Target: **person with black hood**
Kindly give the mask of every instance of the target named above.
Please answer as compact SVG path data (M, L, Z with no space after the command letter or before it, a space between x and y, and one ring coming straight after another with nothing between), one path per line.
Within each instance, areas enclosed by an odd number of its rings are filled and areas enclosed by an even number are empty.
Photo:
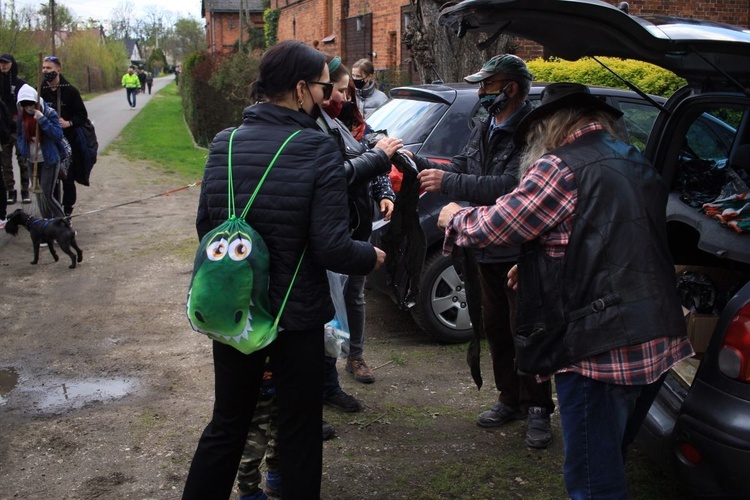
M7 189L7 204L13 204L17 202L18 194L15 184L13 164L13 152L16 140L15 123L18 118L16 100L18 91L26 82L18 77L18 65L11 53L0 54L0 98L10 113L13 124L10 137L2 145L2 153L0 153L0 161L5 188L2 192L3 197ZM23 203L31 203L29 189L29 175L23 158L16 147L16 155L20 176L21 196Z
M66 217L73 212L77 197L76 181L87 186L90 167L86 163L79 139L78 128L84 126L88 121L88 114L79 91L62 74L62 62L57 56L48 56L43 59L42 68L43 83L41 92L41 96L51 107L57 111L63 132L72 149L72 160L66 176L62 181L62 203Z
M331 95L332 90L325 55L302 42L287 40L274 45L260 58L258 79L251 86L251 96L259 102L243 110L243 125L220 131L212 141L203 177L196 221L197 235L201 238L228 219L227 193L228 165L231 139L233 183L237 206L245 206L280 146L290 139L265 179L245 219L265 240L270 258L270 304L274 313L279 310L289 288L288 301L280 319L278 336L268 347L247 355L226 344L213 341L215 394L212 418L200 438L183 491L183 499L228 499L230 495L259 395L268 356L278 391L278 445L281 477L288 478L283 491L284 500L320 498L323 452L321 431L322 425L324 324L334 316L326 269L343 274L365 275L381 266L386 253L366 242L350 238L347 185L341 152L333 139L321 131L316 121L321 112L319 105ZM299 272L292 287L288 288L297 267Z

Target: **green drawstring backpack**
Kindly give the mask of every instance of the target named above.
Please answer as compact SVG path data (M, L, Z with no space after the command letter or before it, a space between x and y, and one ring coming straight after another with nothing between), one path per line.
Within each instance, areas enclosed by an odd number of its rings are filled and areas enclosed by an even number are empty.
M231 346L248 355L267 346L276 338L278 324L300 267L305 251L303 252L276 318L271 314L268 295L270 261L268 249L261 236L246 222L245 218L257 194L284 147L299 131L295 132L286 139L277 152L260 180L240 217L236 217L232 176L232 145L236 128L230 136L228 162L228 220L205 235L197 249L192 277L187 299L187 315L192 328L214 340Z

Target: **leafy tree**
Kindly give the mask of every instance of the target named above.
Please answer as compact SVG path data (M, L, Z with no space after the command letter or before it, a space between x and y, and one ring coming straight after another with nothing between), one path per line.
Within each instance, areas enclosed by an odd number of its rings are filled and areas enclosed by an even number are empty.
M52 29L51 22L52 24L53 5L54 7L54 28L56 31L65 30L71 30L75 28L75 21L72 12L64 5L51 1L47 3L42 3L37 12L40 19L40 28L47 31Z
M175 23L173 28L164 38L163 46L166 53L172 53L176 61L183 61L187 59L188 55L205 50L206 46L206 42L205 33L201 24L197 21L191 18L179 18Z
M110 22L110 36L119 40L136 39L135 19L138 17L135 14L135 7L133 2L125 1L118 4L116 8L112 10Z

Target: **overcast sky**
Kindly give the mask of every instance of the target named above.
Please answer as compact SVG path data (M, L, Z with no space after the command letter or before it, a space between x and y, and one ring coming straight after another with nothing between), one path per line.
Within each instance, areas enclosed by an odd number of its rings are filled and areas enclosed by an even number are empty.
M196 20L201 21L201 0L85 0L57 0L56 5L63 5L69 9L75 17L85 20L92 18L99 20L105 20L112 17L112 11L124 3L132 3L136 15L144 15L146 6L155 6L164 11L169 11L175 14L175 18L180 17L190 17ZM15 0L16 8L19 9L25 6L30 6L37 8L43 3L48 3L48 0L43 1L25 0Z

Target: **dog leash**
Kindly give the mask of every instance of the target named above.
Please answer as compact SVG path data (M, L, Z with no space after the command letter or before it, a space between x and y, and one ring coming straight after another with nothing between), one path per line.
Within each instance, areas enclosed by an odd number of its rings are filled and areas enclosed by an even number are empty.
M73 215L66 216L65 218L69 219L76 217L97 213L106 210L142 202L162 196L169 196L170 194L201 185L202 181L196 181L196 182L177 188L143 198L122 203L110 206Z

